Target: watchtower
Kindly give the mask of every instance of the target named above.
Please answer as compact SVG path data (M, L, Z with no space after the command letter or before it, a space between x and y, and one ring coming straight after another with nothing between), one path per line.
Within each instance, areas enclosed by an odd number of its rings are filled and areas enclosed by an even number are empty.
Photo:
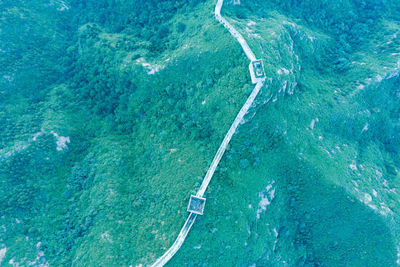
M201 215L203 215L206 199L202 197L194 196L196 195L191 195L190 198L187 210L189 212Z
M264 70L263 61L260 59L251 61L249 66L251 78L253 84L257 83L265 78L265 74Z

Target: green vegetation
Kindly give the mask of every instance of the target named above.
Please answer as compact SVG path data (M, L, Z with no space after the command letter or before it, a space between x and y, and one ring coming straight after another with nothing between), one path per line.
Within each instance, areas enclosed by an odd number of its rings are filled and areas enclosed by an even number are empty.
M171 245L185 221L188 196L196 191L224 135L252 88L248 71L248 62L238 44L213 17L214 1L153 1L95 0L47 1L2 0L0 6L0 248L7 247L1 266L18 262L22 266L49 262L50 266L133 266L150 264ZM306 266L395 266L399 254L400 116L400 20L400 5L395 1L280 1L242 1L241 5L224 4L223 14L241 32L257 55L263 59L267 76L271 78L235 135L207 191L205 214L197 220L182 248L171 261L171 266Z

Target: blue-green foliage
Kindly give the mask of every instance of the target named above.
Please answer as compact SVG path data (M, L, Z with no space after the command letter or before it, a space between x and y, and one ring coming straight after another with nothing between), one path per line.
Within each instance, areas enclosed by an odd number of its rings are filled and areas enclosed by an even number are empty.
M184 221L188 198L198 187L226 131L252 89L248 73L248 62L239 45L213 17L214 1L170 1L78 0L64 1L69 9L59 10L58 1L4 1L0 2L0 54L0 225L8 228L5 233L0 227L0 245L8 248L4 263L12 259L24 266L38 254L38 241L50 266L122 266L149 264L172 243ZM237 6L226 0L223 12L237 26L266 65L266 73L274 79L264 88L230 144L207 191L206 214L198 219L181 250L171 262L171 266L282 266L284 260L291 266L394 266L400 233L398 196L394 193L400 182L399 75L393 55L398 53L399 38L394 34L398 28L400 6L397 1L243 1ZM268 195L267 185L274 187L275 195L266 210L259 212L260 196ZM295 86L294 95L281 94L277 99L270 98L286 81ZM66 148L56 150L58 140L54 133L71 138ZM371 202L366 202L363 193L373 194ZM259 37L244 33L250 27ZM150 72L144 62L156 68Z

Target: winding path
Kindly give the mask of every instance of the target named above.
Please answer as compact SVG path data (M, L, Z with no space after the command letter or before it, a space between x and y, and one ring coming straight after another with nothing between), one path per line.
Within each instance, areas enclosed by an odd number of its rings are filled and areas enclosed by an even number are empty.
M258 79L256 85L248 98L236 117L224 138L217 152L216 153L210 166L196 195L198 197L203 197L204 194L223 155L226 150L226 148L230 141L238 126L249 109L265 82L265 76L264 78ZM190 212L188 217L177 238L170 248L151 266L154 267L160 267L165 265L175 254L179 250L192 226L197 218L197 214ZM223 3L223 0L218 0L215 9L215 17L231 34L240 44L247 57L251 62L256 61L256 57L241 34L226 20L220 14ZM250 66L250 72L254 71Z

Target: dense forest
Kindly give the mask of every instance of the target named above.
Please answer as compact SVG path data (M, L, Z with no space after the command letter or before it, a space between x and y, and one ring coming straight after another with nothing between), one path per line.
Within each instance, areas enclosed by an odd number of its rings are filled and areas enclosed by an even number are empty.
M2 0L0 7L0 266L141 266L150 264L172 244L186 217L186 207L190 194L195 193L224 135L252 89L247 60L239 45L215 19L213 13L215 1L127 0ZM399 195L400 171L400 4L396 0L368 1L263 1L225 1L223 11L228 20L240 30L258 57L264 60L267 82L231 143L208 189L205 215L198 219L182 248L172 260L172 266L394 266L400 259Z

